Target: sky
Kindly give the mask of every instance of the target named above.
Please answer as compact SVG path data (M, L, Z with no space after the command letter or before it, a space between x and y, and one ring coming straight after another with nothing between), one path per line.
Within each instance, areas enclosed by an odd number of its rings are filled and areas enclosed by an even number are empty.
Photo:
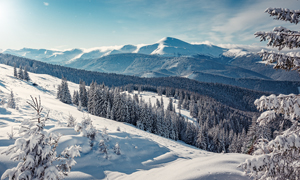
M135 45L140 44L152 44L165 37L174 37L190 43L194 43L209 42L213 44L265 45L267 43L262 44L253 34L257 31L270 31L276 26L283 26L294 30L298 30L300 26L291 23L275 20L263 11L269 7L278 7L294 9L300 9L300 0L0 0L0 49L40 48L52 49L91 48L95 47L131 44Z

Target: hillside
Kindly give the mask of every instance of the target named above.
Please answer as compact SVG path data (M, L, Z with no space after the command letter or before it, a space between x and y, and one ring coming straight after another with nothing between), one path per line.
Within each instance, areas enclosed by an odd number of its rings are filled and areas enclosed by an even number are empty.
M50 121L46 123L46 130L49 132L60 133L62 134L57 151L60 152L63 148L72 144L77 144L83 147L80 157L76 158L77 163L72 169L70 174L66 179L154 179L248 179L236 166L249 156L240 154L217 154L194 148L181 142L170 140L138 129L130 125L91 115L88 116L93 120L93 124L99 133L103 133L103 128L107 128L110 148L118 141L121 149L121 155L114 154L112 149L109 150L109 155L108 159L104 158L102 154L96 149L90 147L88 139L76 132L71 128L65 127L68 115L71 114L80 122L82 117L88 115L77 110L75 106L62 103L56 99L56 89L61 80L48 75L29 73L30 79L39 86L33 86L29 83L20 80L13 77L13 67L1 64L0 67L0 100L6 99L12 89L14 93L19 110L7 108L5 104L0 106L1 115L0 120L1 125L0 146L1 151L14 141L7 139L6 133L11 131L11 126L14 126L14 132L18 132L19 122L29 118L33 115L33 111L26 103L29 99L31 95L41 97L43 106L46 111L50 110ZM1 175L7 168L15 167L16 163L9 160L9 157L0 154L0 171ZM70 91L78 89L78 84L68 82ZM157 96L143 91L142 96L149 97ZM119 126L120 131L116 130Z
M256 111L256 108L253 103L255 99L259 98L260 96L268 94L263 92L249 90L244 88L215 83L205 83L185 78L174 77L150 78L141 78L134 76L127 76L118 74L94 72L70 68L62 66L48 64L38 61L17 57L16 56L0 54L0 63L8 64L12 66L16 63L17 67L21 66L23 67L27 66L28 70L32 72L48 74L60 78L63 76L72 82L79 83L79 79L83 80L89 85L93 80L99 83L103 83L108 86L124 86L130 84L147 86L151 86L155 89L160 86L187 90L192 92L211 97L227 105L241 110ZM264 88L268 91L279 93L298 93L298 84L293 82L276 82L276 86L269 86L269 82L267 81L262 84L259 88Z

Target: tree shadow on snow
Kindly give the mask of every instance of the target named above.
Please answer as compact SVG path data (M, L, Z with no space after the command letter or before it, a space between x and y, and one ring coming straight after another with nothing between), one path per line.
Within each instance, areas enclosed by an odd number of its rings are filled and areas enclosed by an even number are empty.
M141 136L129 134L125 132L118 132L114 133L109 133L110 140L106 144L109 149L108 158L106 159L104 154L99 151L97 147L92 153L82 154L81 157L75 159L78 164L71 169L75 171L80 171L91 175L97 179L102 179L106 177L104 171L111 171L129 174L142 170L148 170L160 166L164 164L178 159L177 155L170 153L169 149L165 147L161 147L155 142L149 139L146 139ZM116 143L118 143L121 151L121 155L116 155L113 151L113 149Z

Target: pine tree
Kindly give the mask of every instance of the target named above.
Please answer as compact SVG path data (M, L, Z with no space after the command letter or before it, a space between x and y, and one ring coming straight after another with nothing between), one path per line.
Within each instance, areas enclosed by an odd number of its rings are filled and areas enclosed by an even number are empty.
M30 79L27 68L27 66L25 66L23 74L23 78L25 81L29 81Z
M95 114L95 101L96 89L97 83L93 81L90 85L90 88L88 92L88 112L92 114Z
M76 104L74 105L79 106L79 96L78 91L75 90L73 94L72 100L73 104Z
M114 147L114 153L116 153L118 155L122 154L121 153L119 143L116 143Z
M88 98L86 89L85 84L85 82L81 80L80 80L79 95L80 103L81 101L81 106L84 108L86 108L88 104Z
M24 74L21 66L19 67L18 76L19 79L24 79L23 74Z
M12 90L11 93L9 97L8 96L8 101L7 105L10 109L11 108L15 109L16 108L16 104L13 92Z
M16 63L14 63L14 77L16 77L17 79L18 75L17 74Z
M291 122L292 126L283 132L274 139L268 142L263 140L257 143L259 149L253 154L256 154L254 158L248 159L240 165L248 174L256 179L300 179L300 167L299 163L300 159L300 126L299 122L300 118L300 96L292 94L288 95L281 95L277 96L273 94L267 97L263 96L255 101L254 103L260 111L267 110L260 115L260 116L257 120L260 126L264 126L276 120L276 115L283 115L285 120ZM272 46L281 50L286 47L290 49L295 48L299 48L300 40L300 31L292 31L286 28L279 26L281 27L275 27L272 32L255 32L256 37L260 37L262 41L268 40L268 46ZM274 52L269 52L263 50L259 53L263 60L269 64L276 63L274 66L275 69L296 70L300 70L300 57L298 52L290 52L286 54ZM300 18L300 11L281 8L269 8L265 11L271 16L275 16L275 19L286 21L297 24Z
M62 96L62 89L61 85L58 85L57 88L57 94L56 98L60 100L61 100Z
M67 127L75 127L75 124L76 118L75 118L71 115L69 115L67 123Z
M58 89L57 96L59 99L61 101L67 104L71 104L72 103L71 96L69 91L68 84L66 79L62 77L62 81L60 86L58 86Z
M20 136L13 145L11 145L4 151L1 153L7 155L11 154L11 159L15 161L21 161L16 167L6 170L2 175L1 179L5 179L7 177L14 180L17 179L61 179L70 172L71 167L76 164L74 157L81 156L79 152L81 148L78 146L71 146L70 148L66 148L61 154L58 158L56 155L57 154L55 150L58 145L59 136L56 135L43 130L45 125L45 121L48 119L48 115L43 118L42 113L43 108L41 105L41 101L31 97L32 101L27 103L37 112L35 117L31 120L24 120L21 124L21 126L19 130Z
M173 111L173 99L171 98L169 98L169 103L167 107L167 110L172 111Z

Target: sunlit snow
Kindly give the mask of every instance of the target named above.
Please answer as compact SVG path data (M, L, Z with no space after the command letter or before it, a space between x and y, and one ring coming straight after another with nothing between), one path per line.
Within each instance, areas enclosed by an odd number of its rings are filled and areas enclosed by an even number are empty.
M27 103L31 94L35 97L40 96L45 113L50 110L50 121L46 123L45 129L50 132L62 134L57 151L59 153L68 146L76 144L82 147L81 157L75 158L77 164L72 169L67 179L141 179L145 180L162 179L226 179L230 180L235 179L248 179L237 166L250 156L241 154L220 154L208 152L191 146L179 141L175 141L158 136L138 129L132 125L111 120L91 115L77 110L77 106L65 104L56 99L56 93L57 85L61 83L61 80L48 75L29 73L31 82L26 82L13 77L13 67L0 64L0 99L7 98L12 89L15 96L18 109L7 108L5 104L0 106L0 151L4 150L7 146L13 143L13 140L9 140L7 134L11 132L12 125L16 137L21 120L32 118L34 112ZM107 159L98 150L91 148L88 139L80 134L74 131L74 129L66 126L67 119L70 114L75 117L78 123L81 121L83 116L89 116L92 120L94 125L99 132L103 132L103 128L107 128L108 138L110 139L108 143L109 149L109 155ZM8 156L0 155L0 175L7 169L14 167L17 163L10 160ZM162 98L156 94L142 91L141 95L146 101L150 98L151 103L155 103L156 98ZM120 146L121 153L119 156L110 151L116 143ZM72 95L75 89L78 90L79 85L74 83L68 82L69 88ZM192 120L187 111L181 111L182 114ZM168 98L164 97L165 108L167 106ZM38 86L31 86L32 82L38 84ZM120 131L116 130L119 126Z

